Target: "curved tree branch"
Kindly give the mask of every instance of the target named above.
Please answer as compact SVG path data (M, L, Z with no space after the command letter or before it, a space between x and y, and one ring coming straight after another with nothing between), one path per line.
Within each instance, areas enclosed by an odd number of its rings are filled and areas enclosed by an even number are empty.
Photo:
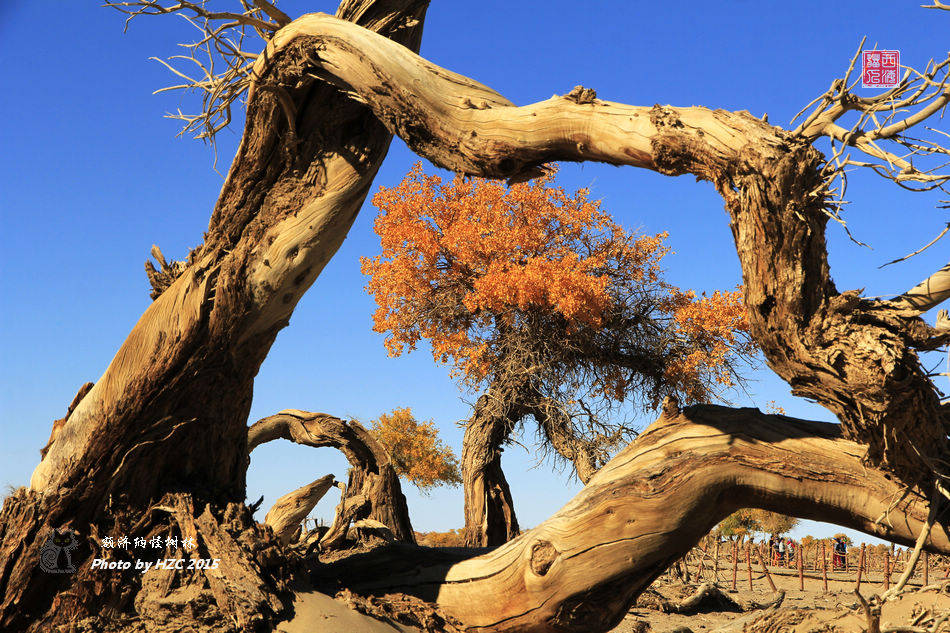
M590 160L648 168L667 174L691 173L714 184L725 200L742 268L752 335L763 351L771 368L792 386L794 394L817 400L840 418L847 437L869 445L869 461L893 469L910 482L930 478L934 461L943 458L948 445L937 411L940 402L913 349L931 340L931 328L892 305L861 300L856 292L839 294L830 278L824 234L828 201L821 154L804 140L746 114L701 108L637 107L598 100L592 90L583 89L519 108L491 89L435 65L369 31L325 15L312 14L298 20L271 40L275 47L290 38L309 51L310 73L353 95L414 150L442 167L465 173L519 180L532 175L545 162L556 160ZM258 60L263 73L268 63Z
M622 618L639 593L721 519L741 507L759 507L846 526L903 544L912 544L928 518L928 498L921 490L909 488L862 463L866 448L838 436L839 426L762 413L758 410L702 405L680 411L670 404L662 417L598 472L575 498L542 524L489 553L471 558L457 551L393 548L386 554L350 559L321 572L355 591L379 594L401 592L438 602L443 611L461 621L471 631L592 632L609 630ZM950 553L950 524L945 512L938 517L925 547L931 551Z
M591 477L598 471L598 453L592 446L590 442L578 437L574 431L572 418L564 409L562 404L550 398L545 398L538 395L538 399L533 402L529 408L529 413L535 417L544 435L553 449L564 459L572 464L578 478L583 484L587 484Z

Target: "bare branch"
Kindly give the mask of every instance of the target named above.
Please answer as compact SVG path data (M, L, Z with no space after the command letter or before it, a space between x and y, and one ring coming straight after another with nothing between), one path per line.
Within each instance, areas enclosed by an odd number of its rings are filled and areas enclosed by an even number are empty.
M158 0L140 0L132 2L108 2L104 5L127 14L126 29L133 18L143 15L180 15L202 33L202 37L197 42L180 45L188 50L188 54L172 56L166 61L153 57L176 75L184 79L186 83L159 89L155 93L172 90L199 91L202 95L202 110L197 114L172 113L165 116L185 122L180 134L192 133L197 138L206 139L214 146L215 134L231 123L231 106L247 91L251 80L250 71L258 54L244 51L245 29L250 28L266 43L274 33L292 19L266 0L255 0L253 6L243 1L244 12L213 12L205 8L205 2L192 2L185 0L172 4L163 4ZM196 79L172 65L171 60L181 60L194 64L201 72Z
M922 252L931 246L944 236L950 229L950 223L948 223L941 233L929 243L917 250L903 257L886 263L880 266L879 269L895 263L903 261Z
M103 6L114 8L129 15L129 20L140 15L159 15L176 13L189 10L195 13L194 17L199 17L209 21L227 19L236 21L242 25L252 26L267 31L276 31L282 25L257 18L249 13L213 12L204 8L204 2L197 4L184 0L170 6L164 6L157 0L140 0L133 2L106 2Z
M833 190L835 181L842 180L829 204L829 216L844 225L839 213L846 186L846 170L850 167L866 167L910 190L927 190L943 187L950 179L947 160L932 161L934 157L945 158L950 157L948 148L934 141L906 136L908 130L941 113L950 101L950 57L938 63L931 60L922 71L907 67L903 77L894 88L874 97L860 97L852 92L859 82L848 83L865 43L863 39L843 78L835 80L829 89L806 106L792 121L810 109L811 111L792 133L812 142L824 136L831 140L832 156L828 161L823 174L829 190ZM848 128L837 122L848 113L857 113L857 120ZM844 151L854 147L872 160L853 159ZM926 129L932 133L941 134L940 130Z
M292 21L290 17L279 9L273 4L265 0L253 0L254 4L265 13L280 26L284 26Z
M950 298L950 262L935 273L906 292L894 299L898 303L918 314L923 313Z

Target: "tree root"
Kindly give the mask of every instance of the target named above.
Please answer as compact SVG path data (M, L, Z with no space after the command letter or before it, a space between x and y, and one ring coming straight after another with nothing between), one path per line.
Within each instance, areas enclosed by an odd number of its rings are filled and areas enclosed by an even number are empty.
M648 589L638 598L637 607L660 610L666 613L689 614L712 611L725 611L742 612L762 610L780 606L785 599L785 592L781 591L775 594L773 598L764 604L753 601L742 603L738 602L723 592L713 582L705 582L698 586L692 594L678 601L669 600L654 589Z

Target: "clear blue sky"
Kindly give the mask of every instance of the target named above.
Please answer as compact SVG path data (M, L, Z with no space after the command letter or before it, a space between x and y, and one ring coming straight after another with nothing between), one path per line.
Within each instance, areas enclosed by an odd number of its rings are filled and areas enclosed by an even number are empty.
M154 242L170 257L180 258L200 240L223 179L213 171L211 150L196 140L175 138L179 124L162 117L167 111L195 109L195 97L150 93L176 80L150 57L177 54L175 42L192 40L196 33L179 18L139 18L123 36L123 15L88 2L47 3L9 0L0 5L0 51L5 62L0 124L0 359L0 485L26 486L51 429L83 382L97 379L150 300L143 264ZM437 0L429 10L421 53L434 62L479 80L521 105L565 93L578 84L596 89L600 98L640 105L665 104L747 110L781 126L843 72L863 35L883 49L900 49L903 63L921 67L932 57L946 56L950 14L919 9L916 2L632 2L625 0L467 3ZM395 407L410 406L419 418L436 420L446 442L459 452L463 431L454 423L468 417L471 395L462 393L424 350L399 359L388 359L379 336L371 332L372 299L364 292L358 257L379 252L372 230L373 209L367 205L338 254L303 300L262 367L255 388L251 421L285 408L316 410L367 421ZM586 185L625 226L651 232L668 230L675 254L666 260L669 281L695 290L731 289L742 281L725 211L711 185L624 168L564 165L558 179L568 190ZM935 194L910 195L874 177L856 174L851 178L849 226L873 251L853 245L835 224L828 229L832 272L839 289L864 288L867 295L892 295L905 290L947 262L947 240L908 262L878 271L878 266L930 242L948 219ZM271 442L254 452L248 479L248 498L265 495L265 508L279 496L331 471L343 480L347 465L334 451ZM578 490L578 485L516 446L503 457L522 526L533 526L549 516ZM445 530L462 525L462 491L442 489L425 498L405 486L416 530ZM784 383L765 370L754 374L750 397L736 396L735 404L761 406L773 399L791 415L831 420L824 409L791 398ZM397 139L375 184L395 186L416 159ZM239 122L221 136L219 170L224 174L242 130ZM333 2L280 2L291 16L313 11L334 12ZM330 518L336 498L322 501L315 514Z

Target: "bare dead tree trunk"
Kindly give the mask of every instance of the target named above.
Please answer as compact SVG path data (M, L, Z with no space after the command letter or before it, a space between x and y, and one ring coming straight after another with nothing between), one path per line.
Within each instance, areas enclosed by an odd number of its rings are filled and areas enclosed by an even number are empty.
M291 24L283 29L261 61L256 90L249 94L245 133L213 213L204 244L195 250L186 269L149 305L103 375L68 414L31 479L31 487L5 503L0 518L0 628L7 630L46 630L96 614L126 612L141 591L163 593L136 572L118 573L106 584L90 566L92 558L110 555L100 547L100 538L113 535L178 534L193 519L201 546L225 559L235 583L212 592L208 614L241 629L272 620L281 603L260 559L268 539L240 537L259 530L244 507L248 420L254 377L279 331L286 325L295 305L345 238L389 146L391 135L369 109L329 85L309 78L305 69L312 50ZM344 0L337 14L418 50L427 2L414 0ZM53 528L72 527L82 535L74 575L37 572L43 546ZM177 509L178 527L160 507L168 491L189 495L196 514ZM175 581L205 583L201 575ZM258 552L249 549L256 540L262 543Z
M254 377L278 331L346 235L395 132L432 162L463 173L522 180L552 160L591 160L649 168L668 175L690 173L712 182L725 199L743 272L752 332L774 370L800 395L818 400L841 420L842 440L834 427L748 411L699 406L682 415L670 406L659 423L593 476L579 496L543 525L488 554L459 562L452 552L425 566L418 551L399 569L398 559L372 558L377 572L353 578L352 585L364 591L405 591L431 599L474 630L605 630L618 621L633 598L720 519L739 507L754 506L830 521L910 545L925 522L934 469L947 453L946 413L915 354L948 340L916 316L929 299L883 302L836 290L828 272L823 158L803 135L793 135L746 114L691 108L629 106L598 100L593 90L581 89L521 108L488 88L417 57L425 1L346 0L335 18L311 13L277 31L255 67L243 140L215 208L206 239L183 268L170 267L169 278L94 387L79 398L54 436L30 484L5 501L0 519L0 627L14 632L111 621L115 630L175 629L199 616L180 612L185 603L225 631L269 627L277 620L287 583L279 544L255 523L243 502L248 441L246 425ZM94 556L125 560L131 555L103 547L106 536L195 538L200 555L221 559L221 569L207 573L117 573L105 581L89 565ZM470 459L483 469L479 499L495 499L506 539L517 527L496 450ZM74 528L82 536L73 553L76 573L37 573L52 528ZM488 446L499 447L511 415L475 417ZM927 547L950 553L945 517L938 517ZM190 555L166 548L169 557Z
M592 477L587 486L554 516L505 545L474 558L462 552L395 547L372 558L343 560L322 573L354 591L366 594L408 593L434 602L473 631L506 632L605 631L618 624L638 595L674 561L682 557L716 523L740 507L758 507L838 524L904 544L913 543L928 518L928 495L919 488L909 489L888 474L865 466L865 446L840 438L840 426L761 413L757 410L701 405L678 411L673 407ZM943 516L926 545L932 551L950 552L950 530Z
M350 522L365 519L377 521L389 528L396 539L404 542L416 543L408 511L408 507L390 457L383 446L357 421L345 421L330 415L289 409L258 421L248 429L248 444L251 451L262 443L281 438L314 447L335 447L343 452L351 466L342 504L332 527L324 539L324 546L337 546L342 542Z
M509 435L514 424L519 418L503 395L490 390L477 401L472 417L467 425L463 440L461 463L464 497L464 543L470 547L481 547L499 545L510 540L520 532L508 483L501 467L502 445Z

